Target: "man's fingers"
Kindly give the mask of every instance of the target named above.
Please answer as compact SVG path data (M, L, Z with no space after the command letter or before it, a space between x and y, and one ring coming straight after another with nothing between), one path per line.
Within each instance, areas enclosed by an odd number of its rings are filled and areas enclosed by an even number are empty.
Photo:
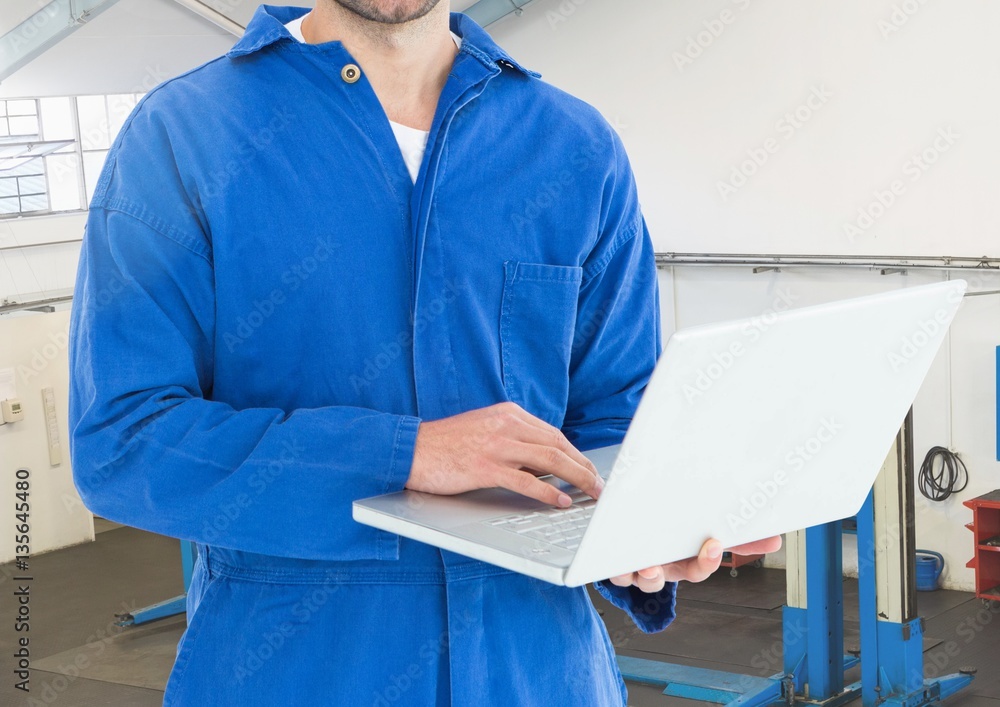
M656 593L662 590L667 580L664 572L664 568L660 566L655 566L632 573L621 575L609 578L609 581L616 586L623 587L635 586L645 593Z
M666 582L665 578L662 575L655 579L648 579L641 577L637 577L636 586L643 592L649 594L654 594L662 590Z
M636 573L637 577L635 583L640 590L646 593L656 593L663 589L666 579L663 567L659 566L645 569Z
M773 537L741 545L731 548L731 552L737 555L743 555L766 554L775 552L781 548L782 544L782 538L778 536Z
M556 447L582 466L597 474L597 470L589 459L572 444L559 429L532 415L512 402L502 406L525 426L519 432L519 438L526 442Z
M703 581L719 568L720 560L711 560L700 556L680 561L664 566L664 573L667 581L677 582L686 581L695 583Z
M523 471L517 471L501 467L497 472L494 480L496 486L510 490L527 497L558 507L568 507L573 502L570 497L552 485L538 479L531 474Z
M643 569L638 571L637 574L641 577L647 579L654 579L658 578L662 576L662 566L655 566Z
M667 581L679 581L700 582L704 580L718 569L721 563L723 549L721 543L713 539L703 544L698 556L662 566Z
M693 565L692 570L695 575L686 581L697 582L704 581L706 578L719 569L723 553L723 547L717 540L711 539L704 543L698 556L693 561Z
M679 561L664 565L664 575L667 581L676 582L686 580L691 576L692 566L697 560L697 558L690 558L688 559Z
M720 567L724 547L717 540L711 539L703 544L698 556L661 566L647 568L631 574L614 577L610 581L617 586L636 586L645 593L654 593L660 591L666 583L679 581L700 582L706 579ZM759 554L773 552L781 547L781 537L774 537L731 548L735 554Z
M551 428L551 425L529 413L517 404L512 402L507 402L498 404L498 408L513 415L524 422L541 429L546 429Z
M513 441L508 448L509 458L518 466L528 467L533 470L549 473L577 487L597 499L603 484L601 478L572 459L567 454L554 447Z
M628 587L633 585L636 577L635 573L628 573L630 574L621 575L610 578L610 582L615 585L621 587Z

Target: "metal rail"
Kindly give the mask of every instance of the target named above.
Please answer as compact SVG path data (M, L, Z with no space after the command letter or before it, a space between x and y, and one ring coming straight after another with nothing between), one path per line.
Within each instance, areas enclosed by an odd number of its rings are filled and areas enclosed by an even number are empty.
M68 239L70 240L52 241L33 243L21 244L10 246L6 246L0 247L0 251L21 250L31 248L69 244L78 243L82 243L82 239Z
M44 311L51 311L54 305L66 303L72 300L72 295L61 296L27 302L20 302L0 305L0 315L8 314L13 312L37 310Z
M991 257L945 256L916 256L912 257L886 256L852 256L718 254L662 253L655 254L657 266L663 268L678 266L707 266L752 267L754 272L779 271L783 268L856 268L879 271L884 275L897 273L904 274L909 270L1000 272L1000 258ZM14 311L30 310L66 302L72 299L71 295L28 302L0 305L0 316ZM83 239L73 239L0 247L1 251L79 243ZM1000 295L999 289L968 292L966 296Z
M908 270L984 270L1000 272L1000 257L942 256L917 256L907 257L899 256L815 255L692 253L660 252L655 255L658 268L682 265L705 266L752 267L756 273L794 267L857 268L882 271L882 274L904 273Z

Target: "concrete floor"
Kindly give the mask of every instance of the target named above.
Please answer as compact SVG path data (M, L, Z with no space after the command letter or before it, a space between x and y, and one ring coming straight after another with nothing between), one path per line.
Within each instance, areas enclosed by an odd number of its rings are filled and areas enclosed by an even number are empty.
M31 645L33 703L25 694L13 689L14 605L6 598L0 607L0 649L0 705L13 707L54 703L62 707L150 707L162 704L162 692L184 624L182 616L122 630L114 625L114 615L176 596L182 591L178 543L173 540L114 524L100 523L97 542L45 554L32 560ZM666 632L652 636L640 633L622 614L595 595L619 654L768 677L781 669L781 606L784 600L784 579L781 571L745 568L737 579L723 571L701 585L682 585L677 622ZM972 687L947 701L948 707L1000 707L1000 619L1000 609L986 611L970 594L942 591L919 594L921 615L926 619L925 664L945 666L940 672L952 672L960 666L975 665L980 669ZM664 696L659 688L629 683L631 707L694 707L697 703ZM856 581L845 580L845 635L848 646L858 642ZM9 597L13 590L13 566L0 566L0 596ZM948 656L943 647L951 640L959 645L958 656Z

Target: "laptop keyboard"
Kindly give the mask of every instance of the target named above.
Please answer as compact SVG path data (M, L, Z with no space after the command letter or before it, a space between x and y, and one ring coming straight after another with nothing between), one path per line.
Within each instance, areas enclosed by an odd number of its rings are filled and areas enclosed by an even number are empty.
M579 491L568 493L574 503L568 508L554 508L493 518L481 522L487 525L518 534L524 537L548 543L570 550L577 549L596 506L596 500Z

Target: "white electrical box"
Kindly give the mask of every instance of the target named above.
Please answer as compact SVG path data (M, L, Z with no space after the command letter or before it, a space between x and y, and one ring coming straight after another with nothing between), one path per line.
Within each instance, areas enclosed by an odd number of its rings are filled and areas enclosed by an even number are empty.
M0 409L4 423L12 423L24 420L24 410L19 399L13 398L0 401Z

